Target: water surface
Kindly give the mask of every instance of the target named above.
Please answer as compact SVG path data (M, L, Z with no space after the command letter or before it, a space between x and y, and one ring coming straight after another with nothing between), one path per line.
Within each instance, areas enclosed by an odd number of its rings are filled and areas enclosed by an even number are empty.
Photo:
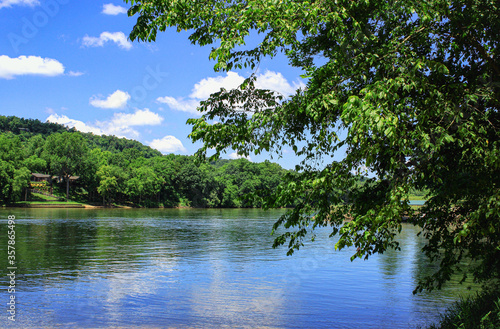
M15 324L8 321L5 310L0 323L0 327L38 328L42 327L77 328L131 327L142 328L412 328L423 327L436 319L436 315L465 291L465 287L452 283L443 290L429 294L411 295L418 277L431 270L420 250L423 241L415 236L417 229L408 225L398 237L402 250L372 257L367 261L357 260L351 263L349 259L354 250L333 251L334 239L328 239L328 229L320 229L316 242L309 244L291 257L286 257L286 248L272 249L271 225L283 211L158 209L148 210L28 209L0 210L0 242L3 256L0 264L6 272L7 215L16 215L16 244L18 275L16 285L17 315ZM0 280L3 287L9 284L5 274ZM8 295L3 293L3 306L8 300Z

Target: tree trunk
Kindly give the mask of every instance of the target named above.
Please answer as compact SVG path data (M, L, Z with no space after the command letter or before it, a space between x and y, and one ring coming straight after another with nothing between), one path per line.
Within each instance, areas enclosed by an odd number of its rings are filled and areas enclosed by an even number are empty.
M66 177L66 202L69 202L69 189L70 177L68 174Z

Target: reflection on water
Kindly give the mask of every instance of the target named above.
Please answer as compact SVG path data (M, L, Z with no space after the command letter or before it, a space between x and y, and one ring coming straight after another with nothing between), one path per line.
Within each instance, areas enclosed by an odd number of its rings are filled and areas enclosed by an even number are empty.
M158 210L9 209L0 211L0 244L4 250L7 244L6 225L8 215L16 214L16 253L18 272L16 293L18 314L15 327L38 327L85 328L92 327L131 327L218 328L222 327L311 328L401 328L424 326L435 319L437 313L466 291L464 286L452 284L438 292L413 296L416 279L428 265L420 250L422 243L414 227L406 226L399 236L402 251L390 251L366 261L349 261L352 250L332 252L335 240L327 238L329 231L325 229L319 232L317 241L288 258L284 249L272 250L271 225L282 211L241 210ZM2 268L7 268L7 257L0 258ZM8 326L6 315L0 321L2 327ZM5 287L8 277L2 276L0 282Z

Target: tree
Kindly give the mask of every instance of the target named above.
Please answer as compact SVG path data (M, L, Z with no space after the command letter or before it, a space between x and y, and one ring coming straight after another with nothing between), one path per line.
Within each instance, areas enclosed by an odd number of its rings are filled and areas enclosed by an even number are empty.
M26 192L26 189L29 185L31 173L24 165L22 158L22 153L21 142L18 136L9 133L7 134L0 134L0 203L7 203L19 201L22 196L22 191Z
M170 154L166 156L159 156L151 158L148 164L155 172L164 182L161 187L158 197L159 206L160 202L164 207L171 207L179 205L179 194L175 187L174 181L176 175L180 170L180 169L176 162L175 157L177 156Z
M155 173L154 169L148 166L138 166L131 169L131 176L127 182L127 193L132 199L136 200L138 199L139 206L142 202L142 200L147 198L149 203L154 203L150 201L156 197L160 191L162 186L165 182L163 178Z
M45 140L44 136L40 134L41 135L36 135L30 138L24 145L24 158L28 158L32 156L41 157L41 153L43 152L43 146L45 142Z
M103 205L107 204L106 203L106 198L108 199L108 203L111 204L113 196L120 192L124 189L124 182L127 178L124 172L120 167L113 165L103 164L96 173L96 175L99 181L99 184L97 188L98 193L103 197Z
M289 177L265 203L268 208L297 202L296 207L278 220L274 227L297 228L276 237L275 246L288 242L290 253L299 248L311 229L317 226L332 225L332 234L339 234L338 249L354 245L356 251L353 257L366 257L398 246L395 236L402 226L401 219L407 215L413 223L423 227L427 242L423 250L430 258L440 260L439 270L419 283L418 289L440 287L455 272L461 270L460 262L468 258L475 279L498 280L500 273L500 115L499 111L500 97L500 8L496 0L322 1L195 1L125 0L131 4L129 16L138 14L137 21L130 35L131 40L154 41L158 32L171 27L191 31L189 38L195 45L214 45L209 58L216 60L215 71L225 71L247 67L254 68L263 57L284 54L291 65L301 69L307 79L307 87L286 99L274 92L254 88L254 73L237 89L215 93L198 107L203 117L189 121L193 126L191 138L204 143L198 154L203 157L208 149L215 148L217 157L223 149L232 148L242 155L267 151L280 153L283 147L290 147L303 162L297 167L298 175ZM417 213L408 204L408 193L411 188L428 189L427 204ZM250 33L261 35L260 43L254 48L243 47ZM341 161L330 160L343 147L348 151ZM370 173L367 184L357 184L365 169ZM346 214L353 219L344 223Z
M14 171L12 186L12 199L16 200L20 200L23 194L24 194L26 200L30 180L31 176L31 172L27 167L22 167Z
M178 190L184 198L188 200L190 206L204 208L209 206L208 198L211 194L211 190L214 184L213 177L209 177L206 170L203 170L203 166L197 166L194 160L188 157L184 157L180 159L181 164L180 169L176 176Z
M69 201L69 193L70 177L79 173L84 164L85 155L87 154L87 145L81 134L74 132L64 132L50 135L45 142L42 157L47 162L50 167L51 171L63 178L66 182L66 200Z
M84 185L87 192L89 201L93 201L99 192L98 189L100 182L101 177L97 173L103 166L107 166L109 164L112 153L108 151L104 151L100 148L92 148L87 154L84 160L83 166L84 168L80 175L79 181Z
M33 155L29 157L25 159L24 159L23 163L26 168L32 173L38 173L43 172L46 170L47 164L45 160L35 155Z

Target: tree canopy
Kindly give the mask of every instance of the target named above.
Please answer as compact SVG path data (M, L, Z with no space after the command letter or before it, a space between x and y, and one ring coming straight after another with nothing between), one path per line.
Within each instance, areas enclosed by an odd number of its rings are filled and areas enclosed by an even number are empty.
M42 157L50 166L51 171L64 178L66 183L66 200L69 201L69 195L70 177L83 170L83 159L87 152L87 145L85 142L83 137L79 134L67 132L51 134L45 142L42 154Z
M420 282L417 290L439 287L467 262L476 279L497 280L500 273L500 112L500 53L500 8L497 0L319 1L272 0L223 1L164 0L124 0L131 4L129 16L137 15L137 21L129 36L131 40L154 41L158 33L170 27L191 32L189 38L195 45L212 45L210 58L215 60L215 71L246 68L255 69L262 58L284 54L292 66L301 69L307 81L306 87L287 99L273 91L254 88L255 72L237 89L219 91L200 104L201 118L188 120L192 127L191 139L204 142L198 153L202 158L210 148L216 150L215 158L228 147L243 155L267 151L279 153L287 146L302 160L295 174L290 173L275 193L265 198L265 207L280 207L299 200L296 206L276 222L274 229L284 227L287 231L276 238L275 245L288 244L290 254L301 246L314 227L331 225L333 234L339 234L338 249L354 245L355 257L366 257L398 246L395 236L401 229L403 216L422 228L427 241L423 251L440 265L433 274ZM426 204L417 212L409 206L408 195L412 188L428 190ZM260 36L258 45L252 48L244 45L251 34ZM341 161L330 160L342 148L348 151ZM358 184L360 176L369 176L365 184Z
M0 204L14 204L20 201L41 201L40 192L83 202L110 205L124 205L138 207L173 207L184 206L214 208L261 207L263 202L258 197L245 199L243 195L260 190L274 190L287 171L276 164L266 161L262 163L253 163L246 159L228 160L219 159L211 163L197 164L195 157L170 154L164 156L160 152L133 140L111 136L97 136L72 130L68 131L63 126L46 123L47 127L35 120L12 117L8 117L6 121L8 127L11 122L23 122L29 126L29 130L14 130L0 133ZM55 179L46 178L49 182L32 182L32 173L44 174ZM70 188L70 176L79 176L72 183ZM58 128L51 133L50 128Z

